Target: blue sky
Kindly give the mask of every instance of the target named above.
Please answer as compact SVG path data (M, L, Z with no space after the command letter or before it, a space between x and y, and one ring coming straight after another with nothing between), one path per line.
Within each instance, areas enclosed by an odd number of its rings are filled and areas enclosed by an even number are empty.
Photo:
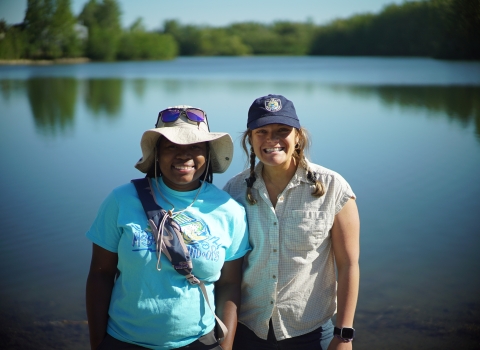
M322 24L337 18L345 18L358 13L379 13L386 4L402 4L405 0L244 0L238 1L228 0L117 0L122 11L122 25L126 27L133 23L139 17L143 18L146 28L150 30L161 28L166 19L176 19L182 24L222 26L235 22L255 21L262 23L271 23L277 20L297 21L304 22L309 19L316 24ZM0 19L4 19L9 24L22 23L27 5L27 0L0 0ZM78 15L88 0L71 0L73 14Z

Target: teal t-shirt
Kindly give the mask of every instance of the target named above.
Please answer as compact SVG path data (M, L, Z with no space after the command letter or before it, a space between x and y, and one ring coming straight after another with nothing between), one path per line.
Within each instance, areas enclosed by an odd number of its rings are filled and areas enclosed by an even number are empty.
M215 324L215 318L210 310L198 285L190 285L184 276L175 271L167 257L162 254L161 261L161 271L156 270L157 258L154 239L149 228L146 216L133 183L128 183L113 190L102 203L96 218L86 235L92 242L107 250L118 254L118 268L120 274L114 285L109 311L109 318L107 332L112 336L122 341L153 349L169 349L181 347L189 344L211 331ZM175 218L182 228L184 239L193 262L193 274L204 282L211 305L214 300L214 282L219 279L223 262L234 260L243 256L251 249L248 240L248 232L244 208L234 200L227 193L208 183L204 183L203 187L194 204ZM175 206L175 211L186 208L193 200L198 191L178 192L167 187L160 178L158 185L164 197ZM171 209L170 205L160 196L155 188L157 202L166 210Z

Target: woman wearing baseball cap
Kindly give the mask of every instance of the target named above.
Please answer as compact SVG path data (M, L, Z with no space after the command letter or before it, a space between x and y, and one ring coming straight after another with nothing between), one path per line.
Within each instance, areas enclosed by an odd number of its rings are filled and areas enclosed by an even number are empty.
M158 227L147 217L143 207L144 200L132 182L114 189L103 202L93 223L86 235L93 242L92 259L86 287L86 297L91 349L231 349L237 323L237 307L240 297L241 268L244 255L250 250L245 210L226 193L212 184L212 174L225 172L232 160L233 144L229 134L210 132L205 112L197 108L181 105L160 111L155 128L146 131L141 138L142 157L134 166L146 175L145 187L148 196L164 209L164 219ZM172 266L170 253L175 239L166 229L170 221L177 230L179 246L183 247L190 269L187 276L180 274L184 266ZM215 332L215 312L228 329L221 348Z
M302 350L351 349L354 336L353 321L357 301L359 281L359 218L354 193L344 178L335 172L308 161L305 155L308 143L307 132L300 124L293 103L281 95L268 95L256 99L249 109L247 127L242 140L243 147L250 160L250 168L231 179L224 188L232 197L245 206L249 227L249 238L253 249L245 258L242 286L242 299L235 341L233 349L287 349ZM335 327L330 319L337 313Z

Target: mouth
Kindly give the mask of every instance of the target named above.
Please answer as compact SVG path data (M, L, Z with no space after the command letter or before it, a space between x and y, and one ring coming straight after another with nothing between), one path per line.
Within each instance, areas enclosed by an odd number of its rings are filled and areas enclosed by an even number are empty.
M268 154L276 152L280 152L284 150L284 147L277 147L273 148L265 148L263 151Z
M194 165L174 165L173 168L179 171L188 171L196 169Z

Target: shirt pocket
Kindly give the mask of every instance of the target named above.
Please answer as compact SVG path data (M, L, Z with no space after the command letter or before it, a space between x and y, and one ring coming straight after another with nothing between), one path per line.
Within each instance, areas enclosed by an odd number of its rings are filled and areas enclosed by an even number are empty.
M294 249L303 251L308 250L316 250L320 245L328 236L327 222L328 218L327 212L321 211L312 211L294 210L289 213L285 222L286 232L286 238L290 241L285 244L290 247L294 247Z

